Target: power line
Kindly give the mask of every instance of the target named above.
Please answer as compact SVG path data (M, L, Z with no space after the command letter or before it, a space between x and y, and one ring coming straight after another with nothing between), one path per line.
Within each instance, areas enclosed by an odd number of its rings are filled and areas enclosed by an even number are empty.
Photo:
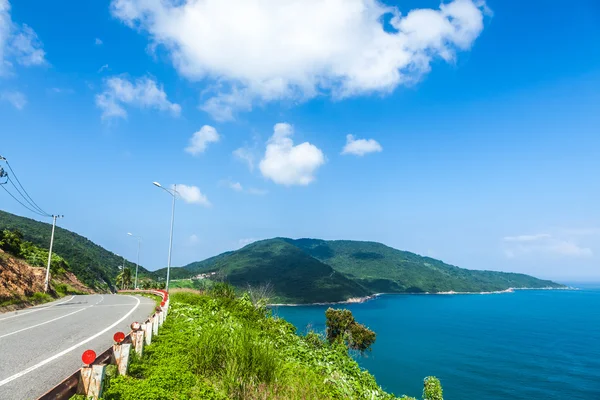
M18 178L18 177L12 168L9 162L6 158L2 157L6 163L12 173L12 174L17 181L17 182L25 194L27 196L23 196L23 195L14 184L11 179L11 182L13 185L25 200L33 207L39 210L42 213L47 215L44 216L52 216L46 212L40 207L39 207L27 192L23 186ZM10 176L9 179L10 181Z
M49 217L51 216L51 215L47 213L36 204L29 200L28 199L19 189L14 183L11 179L9 175L8 177L8 182L10 182L16 190L26 202L40 213L44 214Z
M9 191L6 189L4 185L0 185L0 187L6 191L11 197L24 207L30 211L43 217L47 217L50 215L44 214L43 214L35 210L30 208L24 204L18 199Z

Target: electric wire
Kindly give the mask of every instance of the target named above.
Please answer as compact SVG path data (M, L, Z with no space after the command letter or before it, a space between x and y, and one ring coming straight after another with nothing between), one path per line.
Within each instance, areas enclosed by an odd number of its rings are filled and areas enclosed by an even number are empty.
M8 178L8 182L10 182L16 190L26 202L40 214L44 214L46 216L51 217L51 216L38 206L27 198L19 189L11 179L9 175Z
M24 204L18 199L7 189L6 189L5 185L0 185L0 187L6 191L11 197L24 207L30 211L43 217L47 217L50 215L44 214L43 214L35 210L30 208Z
M5 161L11 172L14 177L26 196L23 196L23 195L14 184L12 181L11 182L13 185L25 200L33 207L37 209L41 213L46 215L44 216L52 216L46 212L40 207L38 206L25 189L18 178L18 177L12 168L8 160L3 160ZM11 180L9 176L8 179Z

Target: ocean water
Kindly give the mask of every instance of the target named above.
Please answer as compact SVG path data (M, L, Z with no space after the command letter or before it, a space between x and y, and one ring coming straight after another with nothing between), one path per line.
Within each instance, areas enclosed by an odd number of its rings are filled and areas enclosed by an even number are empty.
M362 304L346 305L353 313L358 321L367 325L377 333L377 339L372 352L365 357L357 357L359 364L370 371L384 389L397 395L405 394L421 398L423 377L430 375L436 375L442 382L445 400L526 400L539 399L600 400L600 287L573 291L547 290L481 295L386 295ZM296 325L301 334L308 329L325 332L324 312L328 306L299 306L295 307L275 307L274 313Z

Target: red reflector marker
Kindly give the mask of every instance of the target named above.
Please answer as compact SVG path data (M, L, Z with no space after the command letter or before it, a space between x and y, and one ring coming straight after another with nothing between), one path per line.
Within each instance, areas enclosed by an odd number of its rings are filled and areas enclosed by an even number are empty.
M165 305L165 301L163 301L160 303L161 307L164 307Z
M96 357L96 353L92 350L87 350L83 352L82 356L82 360L84 364L89 365L93 363L95 361Z
M113 338L116 343L120 343L124 341L125 337L125 334L122 332L118 332L114 334Z

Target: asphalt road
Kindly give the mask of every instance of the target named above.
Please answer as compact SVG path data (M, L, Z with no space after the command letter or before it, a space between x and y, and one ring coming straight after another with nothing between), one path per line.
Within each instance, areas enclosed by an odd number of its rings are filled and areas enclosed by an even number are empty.
M88 348L99 354L113 344L113 334L118 331L128 333L130 324L135 321L143 322L153 311L155 304L152 299L139 296L97 294L93 295L69 296L58 301L19 311L0 314L0 400L27 400L36 399L82 366L81 355Z

